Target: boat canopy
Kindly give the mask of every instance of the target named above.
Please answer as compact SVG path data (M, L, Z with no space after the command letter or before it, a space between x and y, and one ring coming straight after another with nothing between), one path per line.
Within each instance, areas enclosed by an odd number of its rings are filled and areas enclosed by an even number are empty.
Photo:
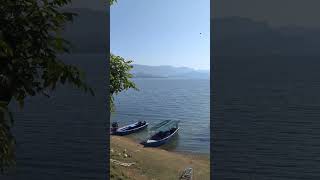
M170 120L166 120L164 121L163 121L155 125L151 128L150 127L150 131L154 131L158 129L166 124L170 122Z
M157 124L150 129L150 130L152 133L161 131L165 131L170 130L170 129L176 127L174 128L178 128L178 125L179 121L175 120L167 120L163 121Z

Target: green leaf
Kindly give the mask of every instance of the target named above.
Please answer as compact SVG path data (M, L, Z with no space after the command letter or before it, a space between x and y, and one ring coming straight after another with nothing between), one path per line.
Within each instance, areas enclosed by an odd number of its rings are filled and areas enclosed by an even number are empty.
M111 52L110 57L110 83L109 87L110 93L110 105L111 111L115 110L114 100L113 102L114 95L116 95L121 92L130 89L138 90L138 89L133 81L131 81L132 75L130 72L133 67L131 63L134 63L131 60L127 61L123 58L120 56L113 55Z
M110 5L114 5L112 4L117 3L117 0L109 0Z
M0 33L0 60L1 74L0 79L2 86L4 92L9 92L10 96L18 102L20 108L23 109L25 98L39 94L48 95L43 91L53 89L59 84L69 84L74 85L84 91L90 91L90 94L94 94L92 89L88 85L84 77L80 77L80 70L76 67L66 64L57 58L60 53L70 52L71 44L60 36L60 34L65 26L76 18L76 14L65 9L66 5L70 4L72 0L42 0L38 1L32 0L21 1L3 0L0 4L0 20L1 24ZM10 128L5 124L0 124L0 139L6 139L6 143L0 145L0 169L4 169L9 159L3 158L7 155L11 155L11 149L10 145L11 139ZM0 111L1 120L5 120L3 111ZM11 111L8 116L13 120Z

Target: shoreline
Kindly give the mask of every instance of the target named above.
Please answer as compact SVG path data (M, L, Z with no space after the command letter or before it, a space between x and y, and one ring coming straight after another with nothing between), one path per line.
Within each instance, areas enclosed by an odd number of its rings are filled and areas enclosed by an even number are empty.
M163 147L158 147L155 149L161 149L169 152L174 153L180 154L188 156L194 156L205 157L203 158L207 157L210 158L210 153L202 152L195 152L184 150L186 151L181 150L169 149L165 148L162 146ZM139 145L142 140L136 137L129 135L125 136L121 136L119 137L124 137L131 141L137 143L137 145L138 143ZM164 146L166 146L165 144Z
M193 167L193 175L194 179L199 179L203 180L210 179L210 154L200 154L187 152L169 151L159 148L146 148L142 145L127 137L119 136L111 136L110 139L110 179L121 179L125 180L130 179L136 180L153 179L178 179L184 169L189 167ZM117 164L115 161L124 163L121 165Z

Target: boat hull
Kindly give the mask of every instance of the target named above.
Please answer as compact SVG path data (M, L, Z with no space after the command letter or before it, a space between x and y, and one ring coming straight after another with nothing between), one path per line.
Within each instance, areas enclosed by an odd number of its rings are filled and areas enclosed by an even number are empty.
M145 141L140 144L142 144L146 147L157 147L165 144L171 140L177 133L179 129L178 127L171 135L163 139L153 142L147 142L148 140Z
M145 125L138 127L134 129L127 130L121 131L117 131L112 134L114 135L123 136L138 132L144 130L146 127L147 129L148 123L145 124Z

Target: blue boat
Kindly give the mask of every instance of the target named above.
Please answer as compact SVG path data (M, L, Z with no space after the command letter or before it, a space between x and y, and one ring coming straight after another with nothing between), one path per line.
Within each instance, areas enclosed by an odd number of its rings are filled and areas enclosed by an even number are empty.
M126 126L124 126L120 128L116 127L118 126L117 123L113 123L112 126L113 126L111 130L111 134L114 135L118 135L122 136L126 135L140 131L144 129L148 126L149 123L147 123L144 121L142 122L140 121Z
M158 128L155 128L154 133L146 140L140 143L142 144L146 147L157 147L167 143L177 133L179 129L178 125L178 121L165 121L155 126Z

